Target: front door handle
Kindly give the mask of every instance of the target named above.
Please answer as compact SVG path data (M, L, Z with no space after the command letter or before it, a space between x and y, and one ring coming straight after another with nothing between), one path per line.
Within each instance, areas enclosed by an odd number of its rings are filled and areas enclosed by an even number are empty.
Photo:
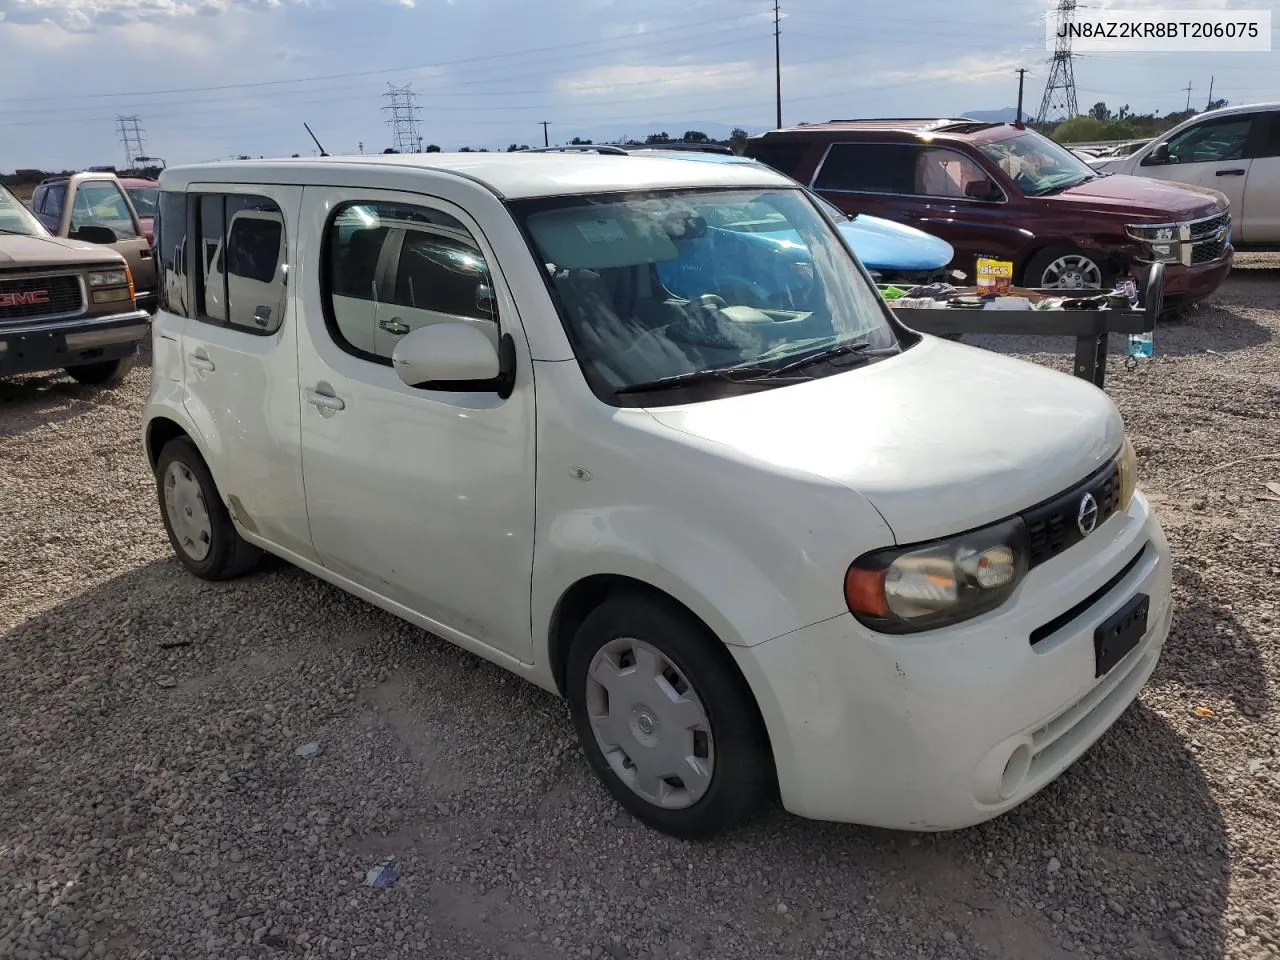
M1216 171L1215 175L1220 177L1223 176L1233 176L1244 175L1246 171L1240 168L1231 168L1233 169L1220 170Z
M402 335L408 333L411 328L397 318L379 321L378 326L385 331L397 335Z
M207 373L213 372L216 368L214 362L207 357L196 354L191 354L188 358L192 366L197 370Z
M333 395L321 393L313 389L307 389L305 393L306 401L320 410L341 411L346 407L343 400Z

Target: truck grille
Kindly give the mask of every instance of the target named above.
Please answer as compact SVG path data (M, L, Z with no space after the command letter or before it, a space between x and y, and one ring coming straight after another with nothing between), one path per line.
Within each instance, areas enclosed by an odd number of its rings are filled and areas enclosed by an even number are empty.
M1097 506L1097 517L1093 529L1100 526L1116 512L1119 496L1119 478L1117 465L1112 461L1081 482L1049 500L1022 512L1021 516L1027 528L1030 538L1029 569L1051 559L1085 538L1079 523L1081 504L1086 494L1092 494Z
M84 309L84 298L79 277L75 275L55 275L9 279L0 279L0 322L57 317L78 314Z
M1212 262L1222 257L1229 239L1231 219L1229 212L1190 224L1191 264L1195 265Z

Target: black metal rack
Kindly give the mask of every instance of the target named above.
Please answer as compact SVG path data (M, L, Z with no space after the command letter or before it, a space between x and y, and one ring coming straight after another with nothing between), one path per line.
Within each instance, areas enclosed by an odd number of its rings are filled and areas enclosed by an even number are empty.
M889 306L904 325L919 332L943 336L962 334L1070 336L1076 339L1074 375L1103 388L1110 334L1133 334L1153 331L1163 306L1164 292L1164 266L1157 262L1150 266L1145 282L1139 284L1141 310L986 310L975 308L894 308L891 300ZM1036 289L1036 293L1052 296L1090 297L1111 294L1111 290L1064 290Z

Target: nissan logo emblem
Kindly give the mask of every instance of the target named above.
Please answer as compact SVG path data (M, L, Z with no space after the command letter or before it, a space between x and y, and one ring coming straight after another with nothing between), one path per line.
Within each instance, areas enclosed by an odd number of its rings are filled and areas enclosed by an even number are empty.
M1077 517L1077 525L1082 535L1086 537L1092 533L1097 525L1099 510L1097 502L1092 494L1086 493L1082 498L1079 505Z

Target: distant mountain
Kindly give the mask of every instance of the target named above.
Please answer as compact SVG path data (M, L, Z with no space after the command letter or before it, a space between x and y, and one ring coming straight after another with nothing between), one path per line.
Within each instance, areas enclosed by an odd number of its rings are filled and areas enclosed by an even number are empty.
M988 122L1014 122L1016 118L1016 107L1007 107L995 110L977 110L965 111L962 116L976 120ZM1024 105L1024 120L1027 119L1027 113Z

